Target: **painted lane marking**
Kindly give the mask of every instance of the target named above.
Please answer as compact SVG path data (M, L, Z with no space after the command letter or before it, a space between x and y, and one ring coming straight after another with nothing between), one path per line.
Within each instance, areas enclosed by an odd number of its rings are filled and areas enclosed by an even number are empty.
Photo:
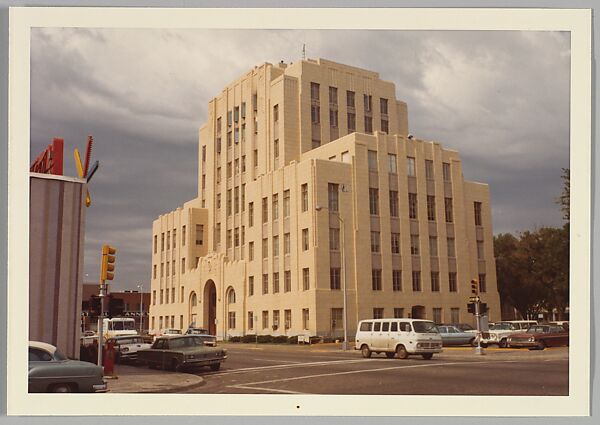
M279 389L268 388L258 387L249 387L245 385L233 385L228 388L232 388L248 390L256 390L268 392L276 392L288 394L309 394L307 393L299 392L295 391Z
M363 362L370 362L377 361L377 359L361 359L359 360L344 360L324 362L319 362L299 363L287 365L260 366L256 367L243 368L237 369L233 369L227 372L218 373L220 376L225 375L242 373L255 371L270 370L293 368L302 367L315 367L327 365L349 364Z
M415 368L420 368L441 366L464 365L466 364L463 362L454 362L450 363L443 363L419 365L413 365L397 366L373 369L366 369L350 371L328 373L311 375L295 377L274 379L272 380L260 381L242 384L246 386L267 384L279 382L285 382L306 379L310 379L333 376L346 375L362 373L386 371L393 370ZM516 361L486 361L482 362L473 362L468 365L477 364L502 363L510 363Z
M253 361L272 362L279 362L288 363L299 364L303 362L298 361L287 360L269 359L262 359L256 358L251 360L253 360ZM285 365L280 365L283 366Z

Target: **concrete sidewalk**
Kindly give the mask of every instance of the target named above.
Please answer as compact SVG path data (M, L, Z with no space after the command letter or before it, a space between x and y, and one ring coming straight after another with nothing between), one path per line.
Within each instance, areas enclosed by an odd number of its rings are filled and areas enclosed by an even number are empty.
M170 393L179 392L203 385L204 381L202 377L191 374L151 369L144 366L138 366L122 365L120 364L115 366L116 379L106 378L108 386L109 392L114 393Z

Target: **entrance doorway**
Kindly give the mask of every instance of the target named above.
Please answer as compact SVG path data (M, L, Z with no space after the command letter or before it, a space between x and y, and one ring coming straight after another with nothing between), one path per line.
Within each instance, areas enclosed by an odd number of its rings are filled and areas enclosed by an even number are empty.
M216 286L213 280L209 280L206 284L204 290L204 325L208 330L210 335L216 335L216 326L215 322L216 318Z
M420 305L417 305L412 307L411 312L411 317L415 319L425 319L426 317L425 311L425 307Z

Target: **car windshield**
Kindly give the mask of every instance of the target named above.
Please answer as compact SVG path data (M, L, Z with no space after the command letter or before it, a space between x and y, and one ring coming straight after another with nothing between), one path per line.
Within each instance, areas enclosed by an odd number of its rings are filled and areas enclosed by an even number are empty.
M518 329L513 324L509 323L500 323L490 326L490 330L514 330Z
M135 323L133 320L129 321L125 321L119 320L121 321L113 321L112 324L112 329L115 330L135 330Z
M425 321L415 321L414 323L413 321L413 326L416 333L439 333L437 328L435 324L433 322Z
M60 350L56 349L55 353L54 351L54 356L55 360L60 361L68 360L68 359Z
M550 330L551 329L547 326L532 326L527 329L527 333L548 333Z

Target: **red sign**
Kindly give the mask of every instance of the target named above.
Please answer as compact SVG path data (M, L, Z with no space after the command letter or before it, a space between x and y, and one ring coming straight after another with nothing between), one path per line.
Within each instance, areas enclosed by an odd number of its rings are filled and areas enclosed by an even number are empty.
M64 140L60 138L54 138L52 144L48 145L44 151L35 159L30 168L31 172L46 174L63 175L63 154Z

